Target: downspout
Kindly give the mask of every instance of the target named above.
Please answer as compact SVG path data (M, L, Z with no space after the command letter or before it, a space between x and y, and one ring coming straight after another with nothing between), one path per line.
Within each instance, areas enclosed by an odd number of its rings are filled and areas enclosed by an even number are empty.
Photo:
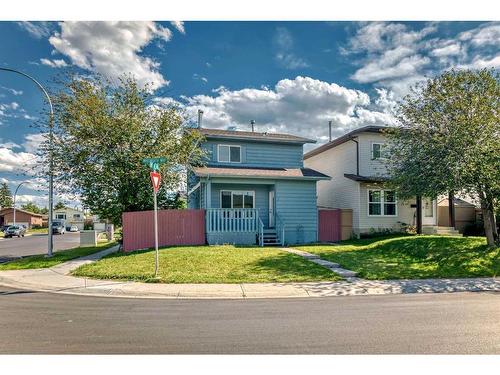
M353 137L354 138L350 138L350 140L356 143L356 175L360 176L359 175L359 141L357 140Z

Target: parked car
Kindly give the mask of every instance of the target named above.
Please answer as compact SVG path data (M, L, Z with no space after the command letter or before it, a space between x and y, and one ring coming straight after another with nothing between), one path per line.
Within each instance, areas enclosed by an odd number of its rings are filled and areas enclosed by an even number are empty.
M20 237L24 237L26 232L26 228L22 225L11 225L13 226L9 226L4 235L5 238L11 238L14 236Z
M52 233L55 234L63 234L67 231L66 230L64 223L59 221L53 221L52 224Z
M78 226L76 224L72 224L70 227L69 231L72 232L78 232L79 230Z
M6 232L7 230L11 225L3 225L0 230L3 232Z

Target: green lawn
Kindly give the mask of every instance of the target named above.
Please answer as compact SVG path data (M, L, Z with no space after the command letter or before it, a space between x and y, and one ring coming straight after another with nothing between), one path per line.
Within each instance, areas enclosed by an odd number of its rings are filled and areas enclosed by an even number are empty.
M53 256L49 258L44 255L37 255L24 257L7 263L0 264L0 271L7 270L33 269L38 268L48 268L75 258L84 256L103 250L116 244L113 242L101 242L95 247L79 247L67 250L56 251Z
M342 241L339 245L317 245L296 247L302 250L317 254L322 258L338 263L343 267L358 272L359 277L370 279L445 278L500 276L500 248L492 249L487 248L485 239L481 237L412 236L400 236L398 237Z
M74 271L73 275L105 279L114 279L172 283L240 283L310 281L332 281L341 279L337 275L326 269L295 255L272 248L223 246L197 246L195 247L173 247L161 249L160 254L159 279L154 279L155 252L151 250L129 253L119 253L113 254L95 263L83 266Z

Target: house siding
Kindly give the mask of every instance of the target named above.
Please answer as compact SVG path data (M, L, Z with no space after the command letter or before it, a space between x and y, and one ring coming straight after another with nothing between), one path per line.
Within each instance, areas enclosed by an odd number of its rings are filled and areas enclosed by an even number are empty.
M360 202L359 222L355 230L358 233L365 233L373 230L390 229L396 231L401 230L401 224L403 223L413 225L415 224L414 217L415 209L411 207L411 204L415 204L415 199L403 201L397 200L397 216L368 216L368 190L373 189L384 189L379 185L368 184L360 183L360 194L359 198Z
M303 149L302 145L271 143L262 143L243 141L208 140L201 146L207 151L208 155L207 166L228 166L251 167L288 168L299 168L303 167ZM217 144L241 146L241 163L231 163L219 162L217 159Z
M318 181L317 187L318 197L318 207L324 207L331 208L352 209L353 215L353 228L359 227L360 183L344 177L344 173L356 174L356 143L349 141L338 146L327 150L322 153L309 158L304 161L305 166L316 170L332 177L332 180Z
M372 149L372 143L388 143L387 137L384 135L376 133L363 133L358 135L359 147L359 158L360 169L359 174L363 176L387 176L387 168L383 159L378 159L372 160L371 147Z
M289 244L317 242L318 215L316 203L317 199L316 194L316 182L312 181L293 181L283 180L281 181L276 181L276 211L285 224L285 243Z

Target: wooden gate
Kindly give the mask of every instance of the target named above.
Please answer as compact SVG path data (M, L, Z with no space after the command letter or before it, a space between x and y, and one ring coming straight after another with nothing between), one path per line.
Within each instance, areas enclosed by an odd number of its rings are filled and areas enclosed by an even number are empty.
M318 240L321 242L335 242L348 239L351 237L352 231L352 210L348 209L318 209Z

